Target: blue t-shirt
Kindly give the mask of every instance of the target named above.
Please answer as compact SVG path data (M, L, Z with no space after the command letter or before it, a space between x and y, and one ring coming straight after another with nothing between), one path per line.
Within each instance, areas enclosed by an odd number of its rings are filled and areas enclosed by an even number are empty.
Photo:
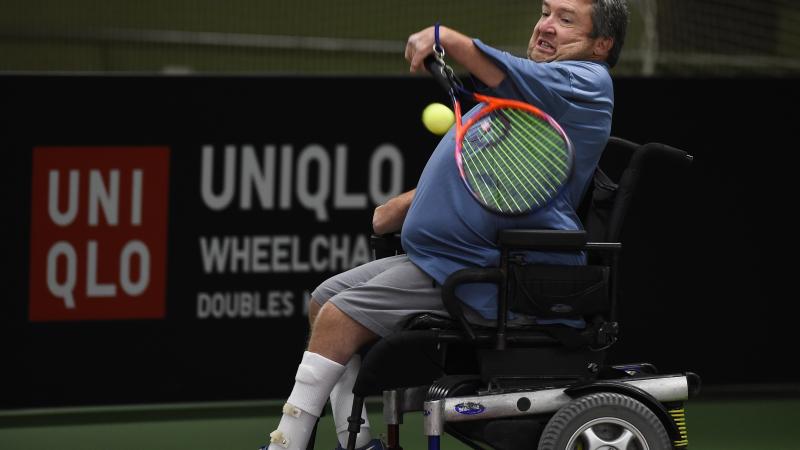
M496 242L499 230L519 228L566 230L583 229L576 210L591 179L610 133L613 104L613 86L606 63L586 61L563 61L539 63L491 48L475 39L475 45L488 56L507 76L495 89L483 88L485 94L525 101L550 114L562 127L573 143L575 150L575 167L568 185L550 205L526 216L506 217L490 212L479 204L468 192L459 175L454 156L455 149L454 128L444 136L430 158L419 180L413 200L402 229L402 243L411 261L441 284L452 273L463 268L499 266L500 252ZM497 288L489 284L468 284L458 288L456 292L460 299L488 320L496 318ZM578 253L530 252L526 255L528 261L545 264L585 264L585 255ZM476 112L479 105L465 115L465 119Z

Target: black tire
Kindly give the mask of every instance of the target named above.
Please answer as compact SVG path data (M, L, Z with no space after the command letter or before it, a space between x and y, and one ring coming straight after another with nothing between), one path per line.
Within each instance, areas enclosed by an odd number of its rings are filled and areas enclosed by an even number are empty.
M613 393L597 393L578 398L561 408L549 421L544 430L537 450L672 450L671 443L663 425L654 413L639 401L624 395Z

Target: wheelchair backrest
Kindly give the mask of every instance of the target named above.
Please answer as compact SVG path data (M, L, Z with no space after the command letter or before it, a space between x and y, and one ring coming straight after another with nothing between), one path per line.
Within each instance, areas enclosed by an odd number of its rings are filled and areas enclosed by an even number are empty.
M613 136L609 139L595 174L578 212L586 230L588 242L620 242L624 223L640 190L643 173L650 177L656 173L666 174L677 173L679 169L685 169L693 158L684 151L661 143L648 143L643 145ZM663 177L658 180L664 182L663 189L671 189Z

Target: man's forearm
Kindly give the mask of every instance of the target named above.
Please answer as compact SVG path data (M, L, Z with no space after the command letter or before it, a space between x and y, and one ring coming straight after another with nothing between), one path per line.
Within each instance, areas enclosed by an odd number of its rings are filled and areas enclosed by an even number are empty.
M373 217L373 229L376 234L384 234L399 231L401 228L414 196L415 188L389 200L384 204L377 207L374 212Z
M490 87L495 87L501 83L505 77L505 73L501 71L487 55L486 55L474 44L473 39L454 30L444 27L440 27L440 40L444 49L446 50L446 56L451 58L463 66L474 76Z
M505 73L498 68L491 59L478 49L471 38L450 28L440 26L440 42L448 57L465 67L471 74L490 87L495 87L501 83L505 77ZM419 71L424 70L423 61L428 55L432 54L435 41L435 27L430 27L410 36L407 43L405 55L407 60L411 63L410 71Z

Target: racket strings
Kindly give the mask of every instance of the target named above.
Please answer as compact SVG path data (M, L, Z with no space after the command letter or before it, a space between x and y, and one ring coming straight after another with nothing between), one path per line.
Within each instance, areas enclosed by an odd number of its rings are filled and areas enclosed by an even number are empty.
M502 140L496 140L496 149L503 153L499 155L492 151L486 151L484 154L489 156L494 164L488 166L489 170L493 173L496 187L504 195L500 195L502 201L511 209L520 211L525 208L525 204L521 205L517 202L517 198L532 198L537 205L547 200L535 186L531 186L534 192L529 189L530 180L537 181L534 174L529 171L530 161L522 161L519 155ZM508 202L509 197L514 204L513 209ZM524 170L527 177L523 177L520 169ZM507 180L511 183L503 183L502 180ZM519 188L525 189L522 193ZM500 139L498 135L493 138ZM486 164L481 166L486 168ZM534 168L538 174L538 169Z
M522 167L527 169L525 162L520 161L513 153L508 151L504 145L497 149L505 153L498 158L492 151L484 152L491 161L485 162L487 158L476 158L484 174L492 173L492 177L480 176L482 183L474 183L484 192L481 197L485 199L488 196L493 198L492 204L502 210L513 212L522 212L531 199L536 206L544 203L548 200L543 194L543 190L529 184L529 178L525 177L514 167ZM534 176L530 171L526 170L526 176ZM511 162L522 164L519 166L511 166ZM517 202L519 198L523 203ZM487 177L490 182L487 184Z
M519 173L510 166L507 158L498 158L490 151L485 153L489 157L473 159L474 164L466 164L467 171L471 174L471 184L475 187L484 202L502 211L513 212L522 212L525 208L526 204L521 204L516 200L523 195L516 187L522 187L527 198L533 198L534 194L530 192L524 178L520 178ZM535 205L546 200L539 192L538 200L534 199Z
M536 148L543 150L542 155L551 163L551 167L555 168L560 172L556 178L567 176L569 163L567 146L561 135L551 126L541 119L529 113L513 109L504 110L514 116L512 120L517 125L514 129L520 133L512 133L512 137L521 134L525 134L530 140L524 143L519 143L528 149L530 154L535 155L531 149ZM538 138L530 134L528 130L532 130L537 133ZM532 141L539 145L534 147Z
M502 211L520 211L524 208L515 200L516 194L509 189L509 183L502 182L505 179L510 179L509 172L517 179L520 184L521 182L512 171L505 170L508 162L502 159L498 160L491 152L486 152L489 158L475 158L474 160L479 167L475 167L475 164L470 164L469 161L465 161L465 166L470 174L472 181L471 185L475 187L485 204L491 205ZM486 160L491 158L491 162Z
M512 144L501 145L512 157L517 158L521 169L525 170L529 176L528 182L538 185L537 191L544 202L548 201L550 197L549 193L556 192L567 176L566 170L568 162L563 142L558 134L538 119L525 121L537 135L536 137L528 133L528 127L516 120L515 129L520 133L511 133ZM554 147L563 153L560 155L553 151ZM524 157L526 161L519 160L518 156ZM534 149L543 150L538 154ZM512 111L517 115L517 111ZM520 136L521 132L525 136Z
M530 151L532 143L528 141L522 143L516 133L510 133L508 136L514 146L505 141L497 140L498 148L503 151L506 158L512 160L516 164L510 167L514 174L515 181L520 182L522 187L526 188L531 184L536 184L539 188L532 186L542 201L546 203L547 199L542 193L550 189L557 189L557 185L555 185L550 181L557 179L547 166L543 166L534 153ZM521 178L517 175L523 170L528 177ZM542 167L547 171L547 175L542 173ZM549 185L546 187L542 185L542 180ZM518 150L527 150L522 152Z
M462 143L462 156L468 184L484 203L502 212L517 213L526 211L532 206L541 206L553 198L568 176L570 160L567 145L561 135L548 124L532 114L520 110L502 109L491 113L471 127Z

